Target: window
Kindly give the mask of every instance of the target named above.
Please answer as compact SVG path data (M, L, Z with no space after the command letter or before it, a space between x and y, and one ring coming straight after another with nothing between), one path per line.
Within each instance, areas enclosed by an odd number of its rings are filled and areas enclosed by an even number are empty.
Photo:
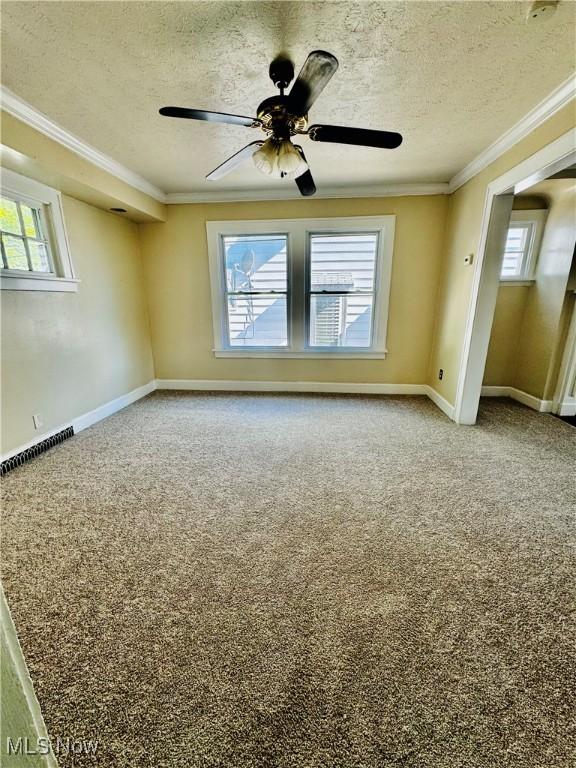
M2 269L17 270L44 273L52 273L52 263L50 253L50 247L46 234L46 225L44 219L42 206L28 204L2 195L0 211L0 238L2 261Z
M546 210L523 211L512 211L504 252L501 270L501 280L509 282L533 281L546 215Z
M67 291L76 290L78 281L74 278L65 231L59 192L35 181L3 169L0 208L0 244L1 254L0 273L2 289L15 290L38 290Z
M308 219L241 222L207 222L212 287L215 351L216 356L291 357L322 356L355 357L385 357L386 326L395 216L316 220Z
M287 293L288 287L287 264L287 236L281 234L224 236L222 240L226 273L226 295L228 342L230 347L285 347L288 342L287 327Z

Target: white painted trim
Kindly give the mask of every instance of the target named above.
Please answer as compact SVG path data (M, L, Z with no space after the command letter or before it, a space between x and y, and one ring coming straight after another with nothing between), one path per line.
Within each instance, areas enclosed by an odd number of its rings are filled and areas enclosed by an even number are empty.
M576 415L576 300L572 306L572 314L562 356L561 364L558 376L556 389L553 400L553 412L561 416L572 416Z
M0 183L3 194L16 200L32 205L40 210L40 214L45 231L44 236L48 240L52 273L39 273L11 270L2 270L1 289L24 290L77 291L77 282L65 224L61 191L5 168L0 169Z
M156 389L156 381L152 380L146 384L131 391L126 394L104 404L91 411L73 419L72 423L75 433L79 432L106 418L136 401L144 397Z
M2 109L36 130L42 133L65 147L89 162L131 186L161 202L166 202L166 196L164 192L144 178L90 145L78 137L66 130L4 86L0 86L0 104Z
M455 419L457 423L475 424L490 335L499 281L502 248L495 248L489 237L495 223L492 219L494 199L506 192L506 198L576 161L576 129L571 129L488 184L486 192L480 235L475 264L459 369L455 406Z
M226 190L210 192L190 192L170 193L166 194L166 204L175 204L237 202L253 202L274 200L303 199L294 184L288 185L284 188L273 187L241 190ZM313 199L326 198L361 198L411 196L442 195L449 193L449 184L444 182L424 183L403 183L383 185L339 187L327 187L319 188Z
M427 395L427 384L354 383L306 381L270 381L224 380L158 379L156 383L159 390L254 392L290 392L313 393L370 394L391 395Z
M306 346L306 272L308 263L309 237L310 233L367 232L378 232L378 244L375 293L377 300L374 307L373 320L373 345L365 349L352 348L334 353L340 355L361 353L362 357L385 356L395 229L395 215L368 216L217 221L207 221L206 226L211 290L214 351L215 356L253 357L257 355L263 357L314 357L328 355L330 351ZM287 264L288 273L287 304L289 345L283 349L276 347L247 349L243 351L228 344L226 293L226 281L222 250L222 237L228 235L252 235L265 233L287 235Z
M205 203L302 199L296 188L267 188L248 190L226 190L210 192L189 192L165 193L146 179L85 142L59 125L4 86L0 86L0 102L3 110L79 155L98 167L162 203L172 204ZM572 75L496 141L483 151L447 182L400 183L396 184L322 188L315 195L316 199L408 196L450 194L490 164L573 99L576 95L576 78Z
M49 431L37 436L32 440L13 449L2 455L0 460L4 461L21 452L28 449L68 427L73 426L75 434L79 432L144 397L156 389L156 380L151 380L150 382L98 407L91 411L69 420L65 423Z
M251 359L258 358L297 359L337 359L341 360L360 359L385 359L387 356L387 349L381 352L367 351L329 351L323 352L318 348L314 348L307 352L273 351L251 350L250 347L224 350L213 350L214 357L219 358Z
M17 274L13 272L4 272L0 274L0 290L7 290L63 292L76 292L81 281L77 279L62 278L51 275L31 274Z
M576 76L573 74L519 121L469 163L449 181L449 193L452 193L484 169L563 107L576 97Z
M482 386L481 395L485 397L508 397L527 406L532 409L544 413L550 413L552 410L552 401L538 398L530 394L516 388L508 386Z
M452 421L454 418L454 406L451 404L432 387L429 385L425 385L425 393L434 404L448 416Z
M18 637L2 587L0 585L0 629L4 636L7 656L2 663L9 666L22 690L31 720L33 732L32 734L9 734L3 728L3 738L11 737L14 743L19 736L28 736L37 740L37 745L30 741L30 747L34 749L39 744L49 744L48 733L19 642ZM42 763L47 768L58 768L57 760L50 745L50 751L47 755L39 756ZM15 763L20 763L17 757Z

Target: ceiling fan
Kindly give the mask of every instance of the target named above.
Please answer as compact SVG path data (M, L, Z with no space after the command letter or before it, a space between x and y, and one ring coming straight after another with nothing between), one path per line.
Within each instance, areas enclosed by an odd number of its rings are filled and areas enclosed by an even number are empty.
M216 112L169 106L159 109L160 114L165 116L226 123L260 129L269 137L249 143L206 176L208 180L218 180L235 169L242 163L252 157L254 163L261 172L272 177L294 179L302 196L310 196L316 192L316 187L301 146L291 142L291 136L306 135L313 141L346 144L391 149L398 147L403 142L400 133L320 124L308 125L308 112L338 68L338 59L327 51L317 50L309 54L289 93L285 95L285 90L294 77L294 66L288 58L278 57L270 64L269 75L280 94L266 99L258 106L256 118Z

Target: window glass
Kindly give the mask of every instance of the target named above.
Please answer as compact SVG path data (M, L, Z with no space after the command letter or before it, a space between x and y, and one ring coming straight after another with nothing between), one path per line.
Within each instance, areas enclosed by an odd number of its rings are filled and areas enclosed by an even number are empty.
M287 311L288 277L287 266L287 235L267 235L249 235L227 236L223 237L223 245L226 275L228 340L230 347L262 346L267 347L285 347L288 342Z
M351 234L310 234L309 329L309 346L332 347L370 347L372 343L373 312L378 244L378 235L374 233L355 233Z

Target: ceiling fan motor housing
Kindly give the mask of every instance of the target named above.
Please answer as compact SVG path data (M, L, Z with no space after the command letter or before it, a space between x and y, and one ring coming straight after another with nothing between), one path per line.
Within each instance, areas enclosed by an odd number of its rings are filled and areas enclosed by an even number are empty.
M262 124L262 129L266 132L280 139L288 138L298 133L306 132L307 126L307 116L298 116L293 114L290 109L289 97L285 96L279 95L266 99L258 106L257 115Z
M269 69L269 75L275 86L283 91L294 78L294 65L289 59L282 56L279 56L271 62Z

